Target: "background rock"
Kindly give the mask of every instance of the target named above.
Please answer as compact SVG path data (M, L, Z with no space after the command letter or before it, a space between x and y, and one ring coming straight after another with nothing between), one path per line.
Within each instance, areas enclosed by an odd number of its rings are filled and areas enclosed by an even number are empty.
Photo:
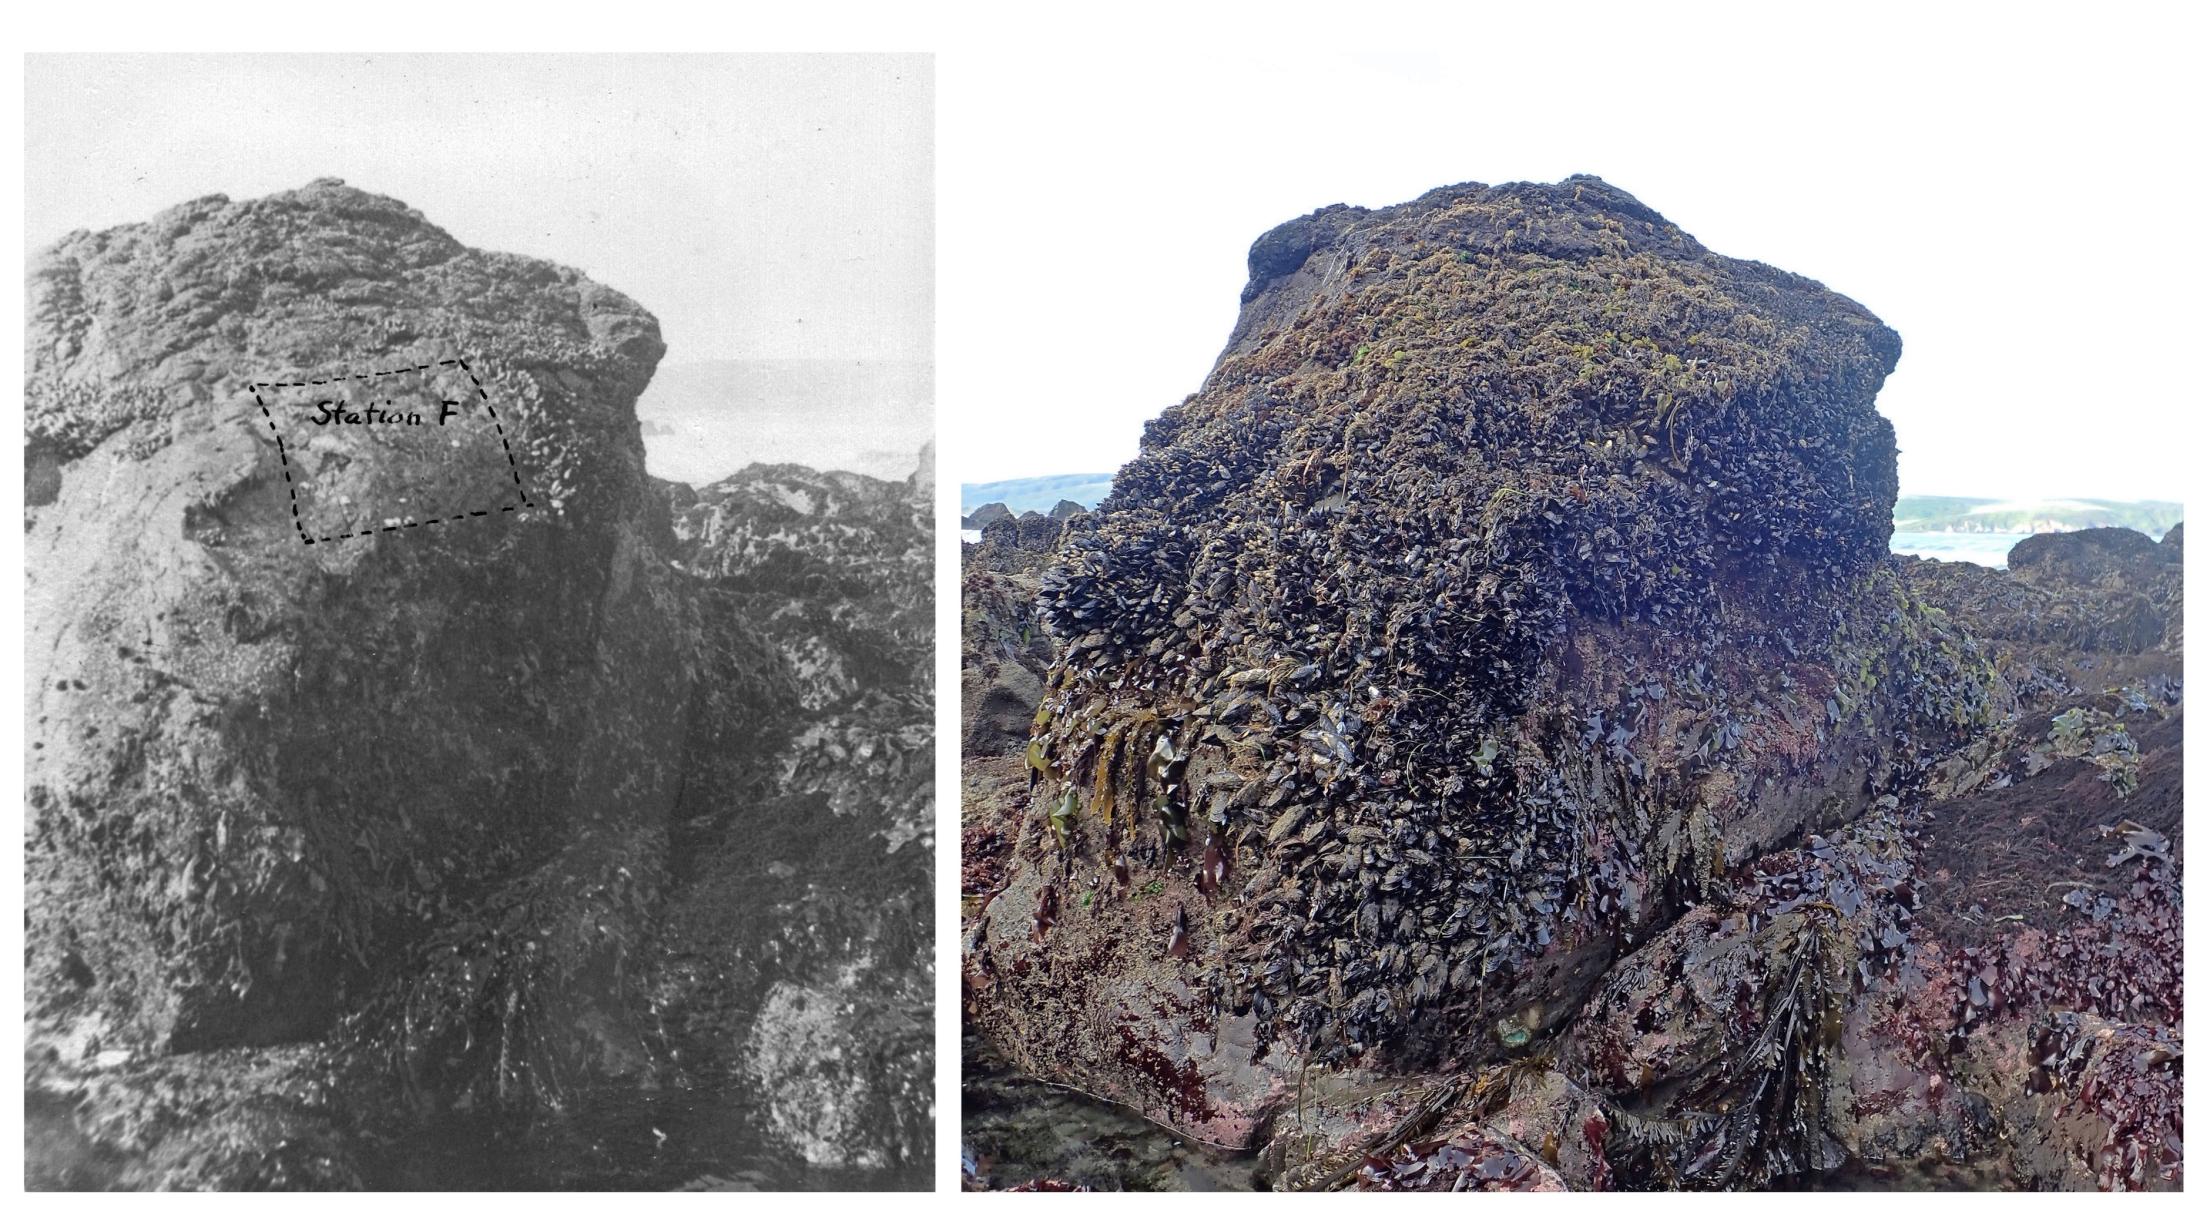
M792 671L798 702L789 708L790 735L746 791L723 785L707 794L733 802L729 816L697 816L696 829L731 833L698 846L695 871L670 904L668 945L676 954L658 981L660 1012L685 1046L738 1073L786 1144L817 1165L927 1172L933 1134L932 905L935 814L933 775L932 471L927 457L903 484L787 466L752 466L695 494L671 488L681 571L707 582L731 625L761 628Z

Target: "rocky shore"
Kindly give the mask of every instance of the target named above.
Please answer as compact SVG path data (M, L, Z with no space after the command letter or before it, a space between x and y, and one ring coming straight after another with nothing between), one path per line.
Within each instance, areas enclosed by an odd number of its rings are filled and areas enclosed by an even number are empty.
M441 1138L507 1136L541 1152L578 1119L626 1120L605 1106L700 1093L737 1113L756 1154L927 1181L930 1077L930 471L899 484L779 466L692 490L646 477L635 401L665 350L654 317L627 297L549 262L467 249L403 203L323 179L261 200L195 199L136 226L70 235L32 261L25 440L28 481L27 1179L32 1188L408 1188L430 1180L497 1186L516 1172L422 1174ZM277 421L246 389L445 368L462 358L496 416L382 429L375 442ZM627 1183L679 1184L736 1159L673 1144L642 1113ZM511 468L440 463L424 432L461 427L508 450ZM525 1180L578 1179L552 1159ZM302 543L307 522L345 529Z
M1162 414L1094 512L994 520L964 553L964 1017L1016 1071L1130 1109L1288 1189L1893 1187L1951 1168L1977 1183L2029 1189L2181 1186L2182 540L2104 529L2031 539L1998 571L1889 556L1896 441L1872 403L1902 346L1865 308L1803 277L1713 254L1643 204L1593 177L1553 184L1459 185L1386 210L1328 207L1256 241L1239 323L1201 392Z

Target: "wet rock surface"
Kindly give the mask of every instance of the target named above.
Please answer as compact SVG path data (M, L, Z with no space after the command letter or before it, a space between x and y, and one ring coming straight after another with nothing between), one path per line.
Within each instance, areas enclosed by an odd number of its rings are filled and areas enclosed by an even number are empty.
M2181 1183L2181 1126L2161 1088L2181 1084L2181 550L2110 529L2032 539L2003 572L1888 557L1895 448L1871 402L1901 346L1865 309L1801 277L1713 255L1626 194L1584 177L1558 185L1458 186L1388 210L1325 209L1257 243L1239 328L1200 393L1157 418L1108 499L1033 560L998 520L965 555L965 690L1037 675L1038 654L1000 648L1028 590L1054 648L1020 759L1004 753L1009 714L965 735L964 1010L1004 1062L1225 1149L1258 1151L1279 1186L1729 1188L1851 1183L2153 1188ZM2141 1056L2098 1060L2110 1040L2054 1019L2091 1011Z
M961 1115L963 1189L972 1190L1216 1191L1266 1188L1251 1158L1206 1149L1120 1107L1102 1104L1064 1087L1037 1082L1012 1073L974 1037L965 1037Z
M849 986L847 967L923 984L923 846L930 842L928 733L929 650L887 624L926 582L930 549L913 484L785 515L769 529L744 488L676 492L644 476L634 402L664 351L653 317L626 297L542 260L468 250L402 203L327 180L256 201L194 200L141 225L69 236L33 261L26 381L29 593L26 1019L34 1129L76 1142L31 1166L32 1185L373 1186L404 1170L369 1141L443 1118L524 1126L618 1093L739 1082L743 1069L679 1046L668 1018L670 969L749 983L751 1010L780 979ZM462 356L480 381L530 497L513 511L456 520L301 543L291 497L401 509L420 491L422 450L353 436L311 467L293 458L244 387L438 365ZM709 935L677 927L774 821L828 826L845 848L867 847L877 916L802 915L789 899L833 894L856 859L789 858L784 889ZM802 958L710 944L732 931L806 947ZM838 1164L901 1164L907 1155L865 1144L826 1157ZM231 1099L250 1108L203 1128L187 1117ZM231 1146L207 1132L258 1132Z

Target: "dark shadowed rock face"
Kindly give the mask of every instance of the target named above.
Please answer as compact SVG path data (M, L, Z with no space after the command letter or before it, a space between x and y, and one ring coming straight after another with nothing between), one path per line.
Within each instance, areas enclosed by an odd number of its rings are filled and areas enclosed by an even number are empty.
M1389 210L1325 209L1256 243L1240 326L1198 395L1160 415L1098 511L1070 524L1038 596L1058 653L1027 753L1031 792L998 893L965 932L974 1019L1023 1068L1088 1087L1215 1143L1244 1146L1292 1091L1302 1056L1396 1070L1529 1050L1573 1012L1599 971L1715 886L1731 864L1863 812L1898 753L1984 719L1997 691L1966 633L1912 599L1885 562L1895 481L1893 435L1872 400L1899 353L1898 338L1860 306L1806 279L1711 253L1626 194L1582 177L1561 184L1451 187Z
M978 542L963 544L962 705L963 757L967 760L1009 757L1018 762L1006 775L1020 780L1025 746L1056 646L1032 607L1041 573L1051 564L1066 527L1086 509L1062 499L1050 513L1027 512L1020 517L1003 516L987 523Z
M961 545L961 631L962 887L966 896L993 892L1017 823L1012 817L1030 798L1026 747L1057 647L1034 606L1038 585L1071 518L1085 514L1081 506L1062 499L1050 515L1001 516L985 526L980 541Z

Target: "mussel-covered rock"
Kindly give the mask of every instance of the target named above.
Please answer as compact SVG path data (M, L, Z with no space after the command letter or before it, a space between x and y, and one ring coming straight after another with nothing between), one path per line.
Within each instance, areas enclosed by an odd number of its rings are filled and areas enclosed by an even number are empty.
M1627 1184L1714 1188L1751 1185L1842 1166L1849 1154L1852 1097L1845 1083L1850 1014L1858 990L1898 976L1909 961L1917 891L1898 822L1884 811L1833 841L1808 836L1799 848L1758 859L1714 904L1700 905L1614 967L1557 1047L1560 1068L1619 1107L1614 1161Z
M1804 278L1712 253L1627 194L1586 176L1557 184L1459 185L1387 210L1327 209L1256 243L1240 325L1200 393L1157 417L1101 507L1069 524L1036 596L1057 651L1026 750L1029 783L1006 879L988 899L973 1017L1015 1061L1143 1108L1210 1142L1244 1143L1309 1060L1403 1071L1539 1048L1613 959L1713 892L1731 865L1862 813L1905 749L1940 744L1992 718L2005 694L1970 634L1911 594L1886 561L1896 470L1892 434L1872 400L1901 351L1898 337L1859 305ZM1061 912L1043 949L1025 940L1037 902L1051 890Z

